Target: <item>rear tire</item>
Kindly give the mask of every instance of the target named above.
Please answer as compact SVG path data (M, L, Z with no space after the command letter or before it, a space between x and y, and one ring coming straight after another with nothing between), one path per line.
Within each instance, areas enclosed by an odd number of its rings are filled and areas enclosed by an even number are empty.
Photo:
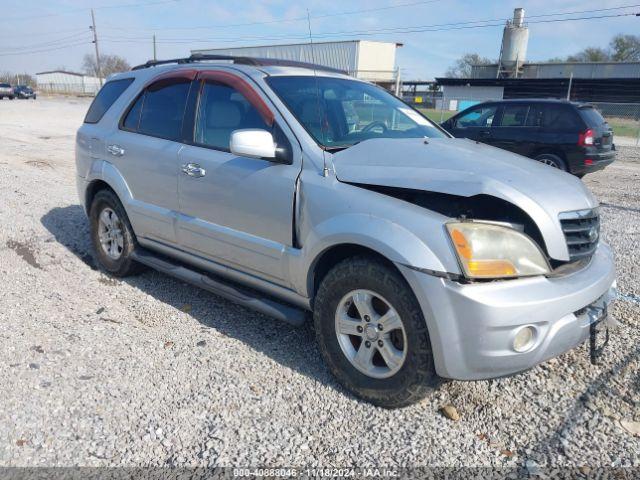
M374 257L356 256L342 261L330 270L321 282L315 301L314 318L316 337L324 360L339 382L346 388L362 399L384 408L398 408L418 402L436 388L441 382L435 371L428 330L422 311L411 289L398 272Z
M125 211L117 196L111 190L101 190L95 196L91 205L89 217L90 221L91 238L96 258L100 266L109 273L115 276L122 277L136 274L144 270L143 266L132 259L132 254L137 244L136 238Z
M566 164L563 159L558 156L554 154L542 154L534 158L538 161L552 167L557 168L564 171L568 171Z

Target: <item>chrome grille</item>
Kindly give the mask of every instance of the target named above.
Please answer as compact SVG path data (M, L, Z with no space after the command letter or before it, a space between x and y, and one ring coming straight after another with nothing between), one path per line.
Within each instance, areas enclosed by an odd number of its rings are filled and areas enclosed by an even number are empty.
M593 254L598 244L600 233L599 213L597 208L593 209L567 212L560 213L560 221L564 235L566 240L571 261L589 257Z

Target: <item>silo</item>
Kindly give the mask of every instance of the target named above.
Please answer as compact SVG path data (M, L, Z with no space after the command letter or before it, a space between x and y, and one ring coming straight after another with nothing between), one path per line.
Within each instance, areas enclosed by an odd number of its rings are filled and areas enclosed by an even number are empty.
M508 21L504 29L501 49L500 62L500 72L505 76L517 76L518 68L523 64L526 59L526 55L529 35L528 27L524 24L524 8L515 8L513 19Z

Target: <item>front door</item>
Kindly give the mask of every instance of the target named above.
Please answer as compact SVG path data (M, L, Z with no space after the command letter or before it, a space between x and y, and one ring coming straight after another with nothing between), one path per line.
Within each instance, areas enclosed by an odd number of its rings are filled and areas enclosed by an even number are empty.
M179 154L179 161L182 170L178 182L180 214L178 223L180 248L225 265L279 284L285 284L283 257L287 248L292 246L293 205L296 179L301 169L299 148L296 142L289 142L266 105L255 92L249 81L228 72L207 72L208 78L201 81L192 145L184 145ZM289 149L292 164L236 156L229 151L230 134L236 129L259 128L274 132L279 148Z
M462 138L467 138L492 145L492 125L497 113L497 106L492 104L482 104L471 108L453 119L452 124L449 130L455 137Z

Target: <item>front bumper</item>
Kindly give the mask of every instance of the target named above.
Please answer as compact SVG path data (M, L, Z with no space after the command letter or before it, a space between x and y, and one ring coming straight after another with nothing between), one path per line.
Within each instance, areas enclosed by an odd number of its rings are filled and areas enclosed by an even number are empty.
M437 374L443 377L464 380L473 380L499 377L525 370L579 345L589 338L591 318L586 307L594 304L600 307L607 305L612 299L611 290L616 280L612 251L608 245L601 243L588 266L577 272L556 278L537 277L481 283L463 284L417 271L405 266L398 266L418 297L428 324ZM533 345L520 354L513 347L514 336L524 326L532 327L535 332Z

